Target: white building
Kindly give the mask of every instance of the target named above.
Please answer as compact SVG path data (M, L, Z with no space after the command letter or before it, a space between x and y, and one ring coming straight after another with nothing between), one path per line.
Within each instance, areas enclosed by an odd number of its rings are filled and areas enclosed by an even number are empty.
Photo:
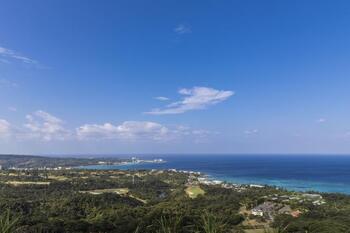
M261 209L255 209L255 208L251 210L251 214L255 216L261 216L262 217L264 213L263 212Z

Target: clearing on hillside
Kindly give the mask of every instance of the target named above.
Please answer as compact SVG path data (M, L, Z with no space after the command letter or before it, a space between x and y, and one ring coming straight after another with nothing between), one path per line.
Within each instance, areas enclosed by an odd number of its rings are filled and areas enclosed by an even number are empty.
M145 204L147 203L147 201L138 197L135 196L130 193L128 188L118 188L116 189L101 189L85 191L80 191L80 193L86 193L94 195L98 195L106 193L114 193L120 195L127 196L131 198L135 199Z
M50 183L51 182L47 182L33 181L8 181L4 183L15 186L28 185L49 185Z
M186 189L185 191L189 197L193 199L197 197L199 195L204 195L205 193L205 191L198 186L191 186L187 188Z
M79 191L82 193L87 193L95 195L97 195L105 193L115 193L121 195L123 195L128 194L129 190L128 188L119 188L117 189L101 189L86 191Z

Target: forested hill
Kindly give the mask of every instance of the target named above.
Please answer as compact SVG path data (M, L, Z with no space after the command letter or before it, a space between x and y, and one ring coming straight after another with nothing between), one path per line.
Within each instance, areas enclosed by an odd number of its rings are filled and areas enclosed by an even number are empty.
M90 158L92 159L86 158L78 158L54 157L44 156L22 155L0 154L0 165L4 168L9 168L13 167L18 168L41 168L45 167L49 168L62 167L73 167L85 165L89 165L96 164L101 161L109 163L119 162L123 160L116 158Z

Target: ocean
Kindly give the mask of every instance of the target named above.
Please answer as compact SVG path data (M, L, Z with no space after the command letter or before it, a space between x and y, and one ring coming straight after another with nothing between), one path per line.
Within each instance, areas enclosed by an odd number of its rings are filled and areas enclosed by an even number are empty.
M172 169L198 171L206 174L215 179L241 184L259 184L276 186L285 188L289 190L300 191L335 192L339 193L350 194L350 156L328 155L231 155L172 155L168 156L155 156L152 158L163 158L167 163L144 163L129 165L103 165L89 166L83 167L89 169ZM149 159L153 157L141 157L140 158Z

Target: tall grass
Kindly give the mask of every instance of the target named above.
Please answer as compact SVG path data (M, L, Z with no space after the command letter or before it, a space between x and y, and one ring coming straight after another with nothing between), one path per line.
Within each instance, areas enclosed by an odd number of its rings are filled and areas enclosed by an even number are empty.
M216 216L208 212L207 212L203 214L201 218L202 219L203 229L204 233L224 233L225 224L221 221L215 217Z
M283 229L279 227L277 228L266 228L264 229L264 233L284 233L286 232L285 229Z
M181 216L171 217L173 218L167 218L163 216L162 216L158 222L158 229L156 233L177 233L180 231L182 218Z
M4 213L0 215L0 233L12 233L16 232L16 229L19 218L11 216L11 214L9 210Z

